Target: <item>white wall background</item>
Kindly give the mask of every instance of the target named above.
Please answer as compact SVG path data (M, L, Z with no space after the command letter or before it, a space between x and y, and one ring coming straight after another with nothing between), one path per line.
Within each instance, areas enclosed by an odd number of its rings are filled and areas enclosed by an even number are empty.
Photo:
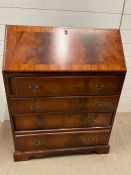
M124 49L128 70L123 90L118 109L118 112L131 112L131 0L0 0L0 68L2 64L3 49L4 37L4 32L5 24L31 25L48 26L84 27L93 28L121 28L121 31ZM5 93L1 71L0 72L0 121L4 121L4 120L8 119L8 113L6 101Z

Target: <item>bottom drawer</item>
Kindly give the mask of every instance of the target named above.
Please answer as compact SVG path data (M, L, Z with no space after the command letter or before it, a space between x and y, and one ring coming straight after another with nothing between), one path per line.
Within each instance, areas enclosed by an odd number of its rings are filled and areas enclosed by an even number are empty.
M73 113L75 114L27 114L15 115L14 117L15 129L16 131L25 130L34 130L53 129L57 129L72 128L76 128L95 127L106 127L110 126L111 123L112 113L93 113L77 114Z
M30 135L26 135L18 136L20 135L15 136L15 145L16 151L26 151L37 150L50 149L69 148L78 147L82 147L94 145L107 145L109 140L110 134L110 130L96 130L94 131L88 131L70 132L52 133L38 134Z

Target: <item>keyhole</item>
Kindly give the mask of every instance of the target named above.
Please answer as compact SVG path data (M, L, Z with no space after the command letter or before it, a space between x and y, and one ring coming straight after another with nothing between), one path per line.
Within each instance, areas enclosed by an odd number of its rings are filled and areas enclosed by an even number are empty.
M65 35L69 34L68 33L67 29L66 31L65 29Z

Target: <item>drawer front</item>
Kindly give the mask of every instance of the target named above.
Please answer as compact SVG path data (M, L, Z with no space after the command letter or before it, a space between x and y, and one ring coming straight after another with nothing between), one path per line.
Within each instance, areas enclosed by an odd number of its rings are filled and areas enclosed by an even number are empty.
M29 98L12 98L11 101L11 109L13 114L32 113L32 112L35 113L42 112L40 113L47 112L90 112L112 112L116 109L118 101L118 96L103 96L99 97L93 96L91 97L73 97L49 98L33 98L35 99Z
M14 116L15 129L18 131L23 130L35 130L52 129L56 129L73 128L77 128L96 127L106 127L110 126L112 115L112 113L90 113L86 114L87 113L83 114L38 114L28 114L18 115Z
M11 78L12 91L14 95L18 96L22 96L26 97L31 96L55 96L74 95L86 95L113 94L119 94L119 93L121 89L121 77L117 76L100 76L98 77L94 76L91 76L87 77L46 77L42 78L38 77L32 78L34 77L17 77Z
M31 135L18 136L18 134L15 138L15 143L16 151L27 151L34 150L53 149L65 148L78 147L83 147L93 145L104 145L108 144L110 133L108 130L106 131L88 131L70 132L52 133L41 134Z

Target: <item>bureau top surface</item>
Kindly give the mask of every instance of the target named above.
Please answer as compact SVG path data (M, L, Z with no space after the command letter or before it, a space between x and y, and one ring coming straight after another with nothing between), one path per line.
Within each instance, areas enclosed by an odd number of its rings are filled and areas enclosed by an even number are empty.
M126 69L121 40L120 34L119 30L108 29L102 30L90 29L80 29L64 28L42 27L16 26L11 26L6 26L5 41L4 57L3 66L3 71L13 72L16 71L22 72L25 71L43 72L61 71L113 71L125 71Z

